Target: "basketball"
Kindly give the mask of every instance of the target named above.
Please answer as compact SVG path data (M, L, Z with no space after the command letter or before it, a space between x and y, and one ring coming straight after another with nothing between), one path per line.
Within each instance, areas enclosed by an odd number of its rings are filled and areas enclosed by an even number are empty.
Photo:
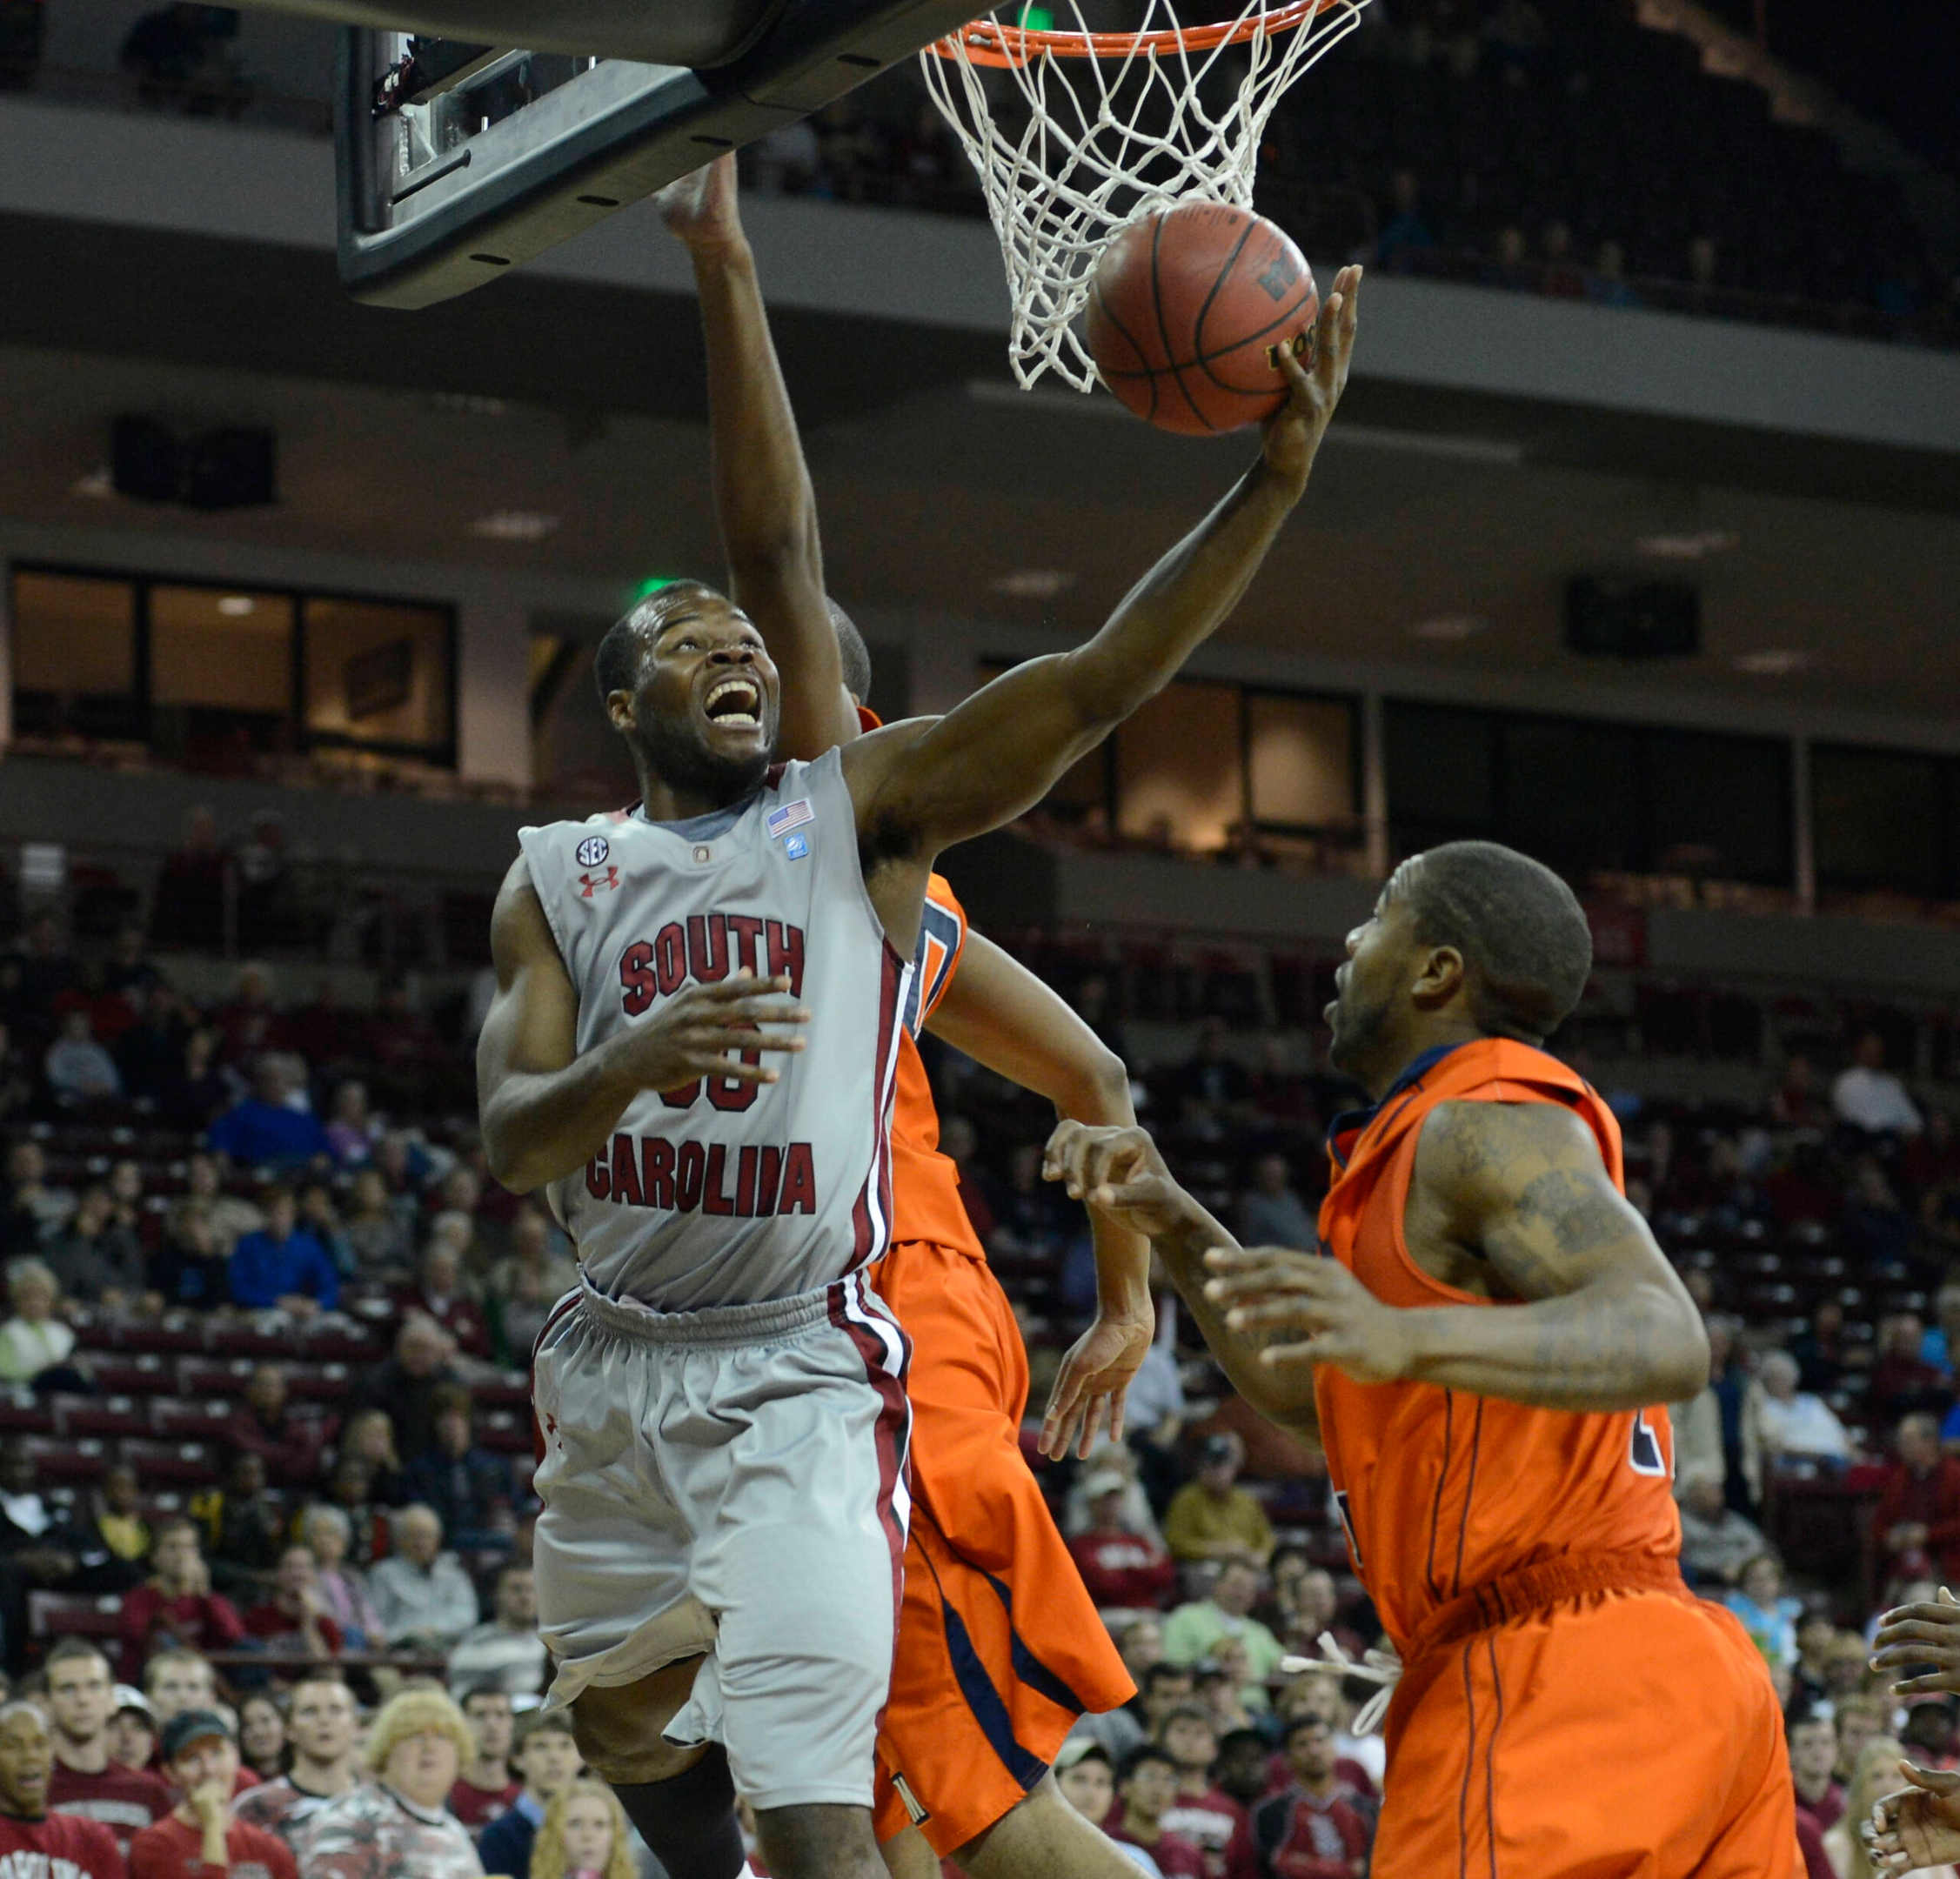
M1130 410L1160 429L1189 436L1227 432L1258 423L1279 410L1288 396L1277 349L1284 344L1300 355L1308 344L1320 300L1310 269L1299 247L1271 221L1228 204L1187 203L1135 221L1114 237L1098 264L1087 307L1087 342L1103 382Z

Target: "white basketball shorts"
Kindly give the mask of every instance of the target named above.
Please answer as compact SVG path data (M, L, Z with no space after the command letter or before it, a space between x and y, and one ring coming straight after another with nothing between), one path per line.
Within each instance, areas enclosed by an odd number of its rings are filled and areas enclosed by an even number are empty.
M908 1341L860 1274L821 1290L777 1301L666 1314L583 1288L559 1301L534 1355L534 1404L544 1454L534 1482L543 1502L534 1547L540 1632L558 1662L550 1701L570 1704L585 1688L628 1685L681 1658L706 1653L689 1701L664 1732L675 1745L721 1742L738 1790L758 1809L816 1803L871 1805L875 1735L888 1689L907 1521Z

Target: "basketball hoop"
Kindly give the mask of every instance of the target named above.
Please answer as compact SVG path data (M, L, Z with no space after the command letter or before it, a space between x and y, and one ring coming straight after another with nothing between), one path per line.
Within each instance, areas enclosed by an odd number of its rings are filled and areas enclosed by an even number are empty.
M1117 231L1139 217L1196 197L1250 209L1260 141L1279 97L1358 22L1364 0L1294 0L1275 8L1251 0L1234 18L1201 26L1180 25L1167 0L1143 0L1143 17L1134 31L1090 31L1076 0L1065 0L1074 30L1037 28L987 15L920 54L926 87L974 166L1004 256L1011 298L1010 365L1024 388L1050 370L1086 392L1097 376L1077 326L1098 257ZM997 102L1027 120L1018 127L996 117Z

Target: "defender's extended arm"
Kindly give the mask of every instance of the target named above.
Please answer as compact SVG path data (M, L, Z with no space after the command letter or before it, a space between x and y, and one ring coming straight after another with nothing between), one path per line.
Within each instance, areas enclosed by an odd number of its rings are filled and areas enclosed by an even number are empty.
M953 979L927 1025L933 1033L1012 1082L1048 1098L1060 1116L1089 1125L1135 1123L1126 1066L1057 993L993 943L969 930ZM1126 1393L1153 1340L1155 1318L1149 1289L1150 1245L1147 1238L1107 1213L1091 1213L1099 1297L1097 1320L1067 1353L1050 1396L1040 1439L1042 1452L1060 1459L1073 1444L1087 1457L1106 1421L1110 1440L1121 1438Z
M1065 1121L1050 1138L1043 1173L1097 1212L1110 1213L1147 1235L1212 1353L1239 1394L1256 1410L1288 1432L1318 1446L1319 1426L1310 1362L1276 1369L1262 1360L1276 1334L1263 1329L1233 1324L1217 1290L1214 1262L1242 1254L1237 1240L1174 1180L1149 1134L1141 1128L1089 1128Z
M815 499L793 410L772 339L753 256L739 218L735 159L729 154L661 191L658 200L667 225L688 249L693 264L706 350L713 490L733 599L763 632L783 679L777 752L783 758L813 759L857 730L855 715L845 692L825 586Z

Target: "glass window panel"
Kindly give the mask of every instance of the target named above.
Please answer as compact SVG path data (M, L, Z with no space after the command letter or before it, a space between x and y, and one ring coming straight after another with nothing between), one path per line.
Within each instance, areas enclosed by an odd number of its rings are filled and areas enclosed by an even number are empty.
M1937 759L1899 753L1822 747L1813 752L1812 777L1815 857L1819 886L1843 891L1890 890L1908 894L1934 896L1946 890L1943 822L1943 766Z
M1511 718L1502 720L1500 736L1503 812L1499 839L1568 875L1581 877L1596 871L1636 869L1647 865L1642 783L1642 732L1629 727L1580 720Z
M1118 729L1115 740L1119 833L1197 851L1223 846L1229 828L1244 818L1239 691L1231 685L1186 682L1174 684L1151 699Z
M293 603L284 596L245 591L157 585L150 591L150 635L152 702L158 706L183 706L283 719L291 712Z
M1295 827L1320 827L1348 821L1355 816L1353 750L1354 715L1351 706L1341 701L1253 694L1248 697L1249 783L1252 812L1254 821Z
M452 737L449 613L442 608L345 599L309 599L305 605L306 731L311 734L433 751L446 749Z
M1792 877L1789 746L1778 740L1675 731L1649 732L1649 796L1652 818L1653 866L1661 872L1679 869L1723 880L1787 886Z
M21 572L14 577L12 602L12 678L17 689L69 695L128 696L134 692L135 588L127 581Z
M1384 739L1388 802L1395 848L1405 853L1448 839L1491 835L1495 826L1495 753L1496 719L1489 712L1390 701L1384 707Z

